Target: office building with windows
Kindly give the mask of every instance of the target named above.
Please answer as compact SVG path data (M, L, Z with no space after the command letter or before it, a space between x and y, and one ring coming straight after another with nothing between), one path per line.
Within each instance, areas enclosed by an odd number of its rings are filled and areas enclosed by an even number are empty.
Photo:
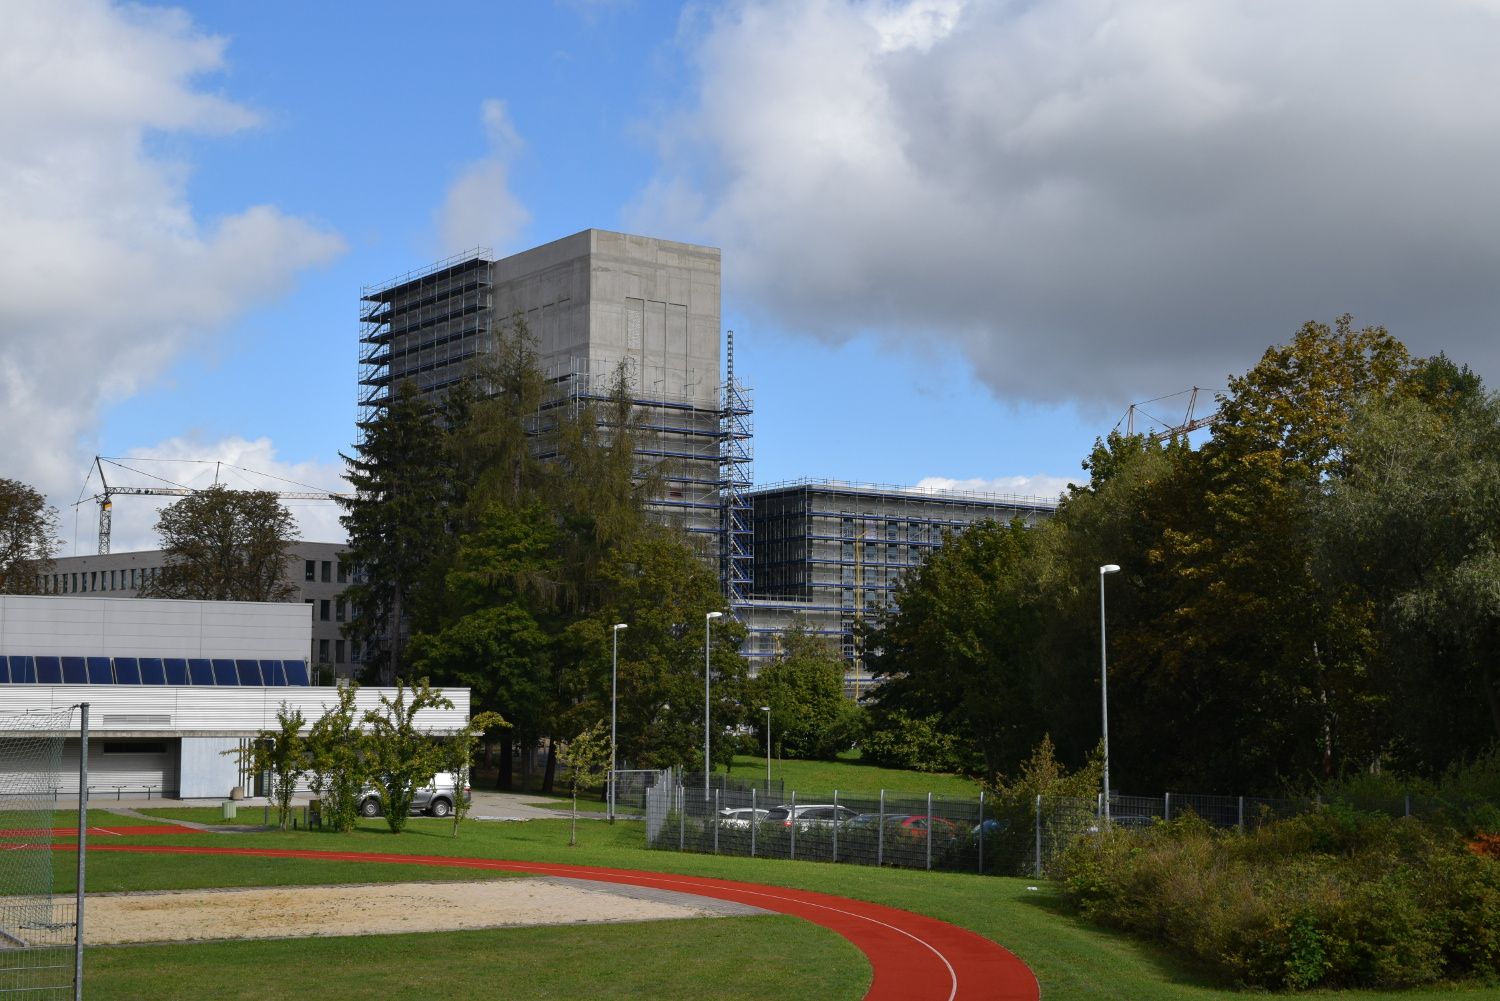
M735 615L748 626L746 653L752 668L778 654L781 635L798 616L812 633L826 638L847 661L846 689L857 698L871 682L859 643L859 623L883 609L894 606L899 579L943 544L945 538L981 521L1009 522L1018 517L1029 524L1054 513L1057 501L1045 498L861 484L810 479L755 487L748 495L753 509L753 582L749 597L734 604Z

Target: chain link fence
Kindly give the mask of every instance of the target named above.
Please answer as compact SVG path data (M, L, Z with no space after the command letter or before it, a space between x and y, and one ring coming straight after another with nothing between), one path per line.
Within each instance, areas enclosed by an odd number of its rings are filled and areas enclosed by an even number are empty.
M702 777L669 770L651 788L646 806L648 846L664 850L1034 877L1047 876L1055 860L1078 838L1096 833L1106 824L1140 828L1192 814L1217 827L1250 831L1272 821L1308 812L1322 805L1317 798L1277 798L1166 793L1159 797L1111 794L1107 818L1102 798L1034 797L1026 801L891 792L804 794L773 789L769 797L760 786L714 777L706 795ZM1387 803L1350 804L1406 816L1430 815L1434 802L1402 795Z

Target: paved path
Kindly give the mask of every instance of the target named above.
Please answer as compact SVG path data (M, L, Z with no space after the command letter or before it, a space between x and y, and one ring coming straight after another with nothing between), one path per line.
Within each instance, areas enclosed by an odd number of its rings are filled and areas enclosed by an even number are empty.
M94 851L246 856L389 863L501 870L677 891L746 904L803 918L843 936L866 954L874 975L865 1001L1035 1001L1041 994L1033 973L1014 954L978 934L926 916L881 905L802 890L726 880L568 864L379 853L203 846L94 844Z

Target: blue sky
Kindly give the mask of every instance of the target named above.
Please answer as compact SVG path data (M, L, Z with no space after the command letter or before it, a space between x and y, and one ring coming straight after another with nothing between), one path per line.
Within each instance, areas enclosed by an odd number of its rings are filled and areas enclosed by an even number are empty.
M353 442L359 289L481 243L502 255L595 226L723 247L725 326L737 332L737 372L756 400L756 481L819 477L904 484L951 481L1006 492L1054 494L1131 403L1200 386L1216 389L1308 319L1383 322L1420 353L1442 350L1486 373L1494 368L1497 246L1496 7L1468 0L1443 0L1410 15L1403 4L1066 0L1037 5L967 0L497 3L320 5L279 3L123 7L89 0L20 3L0 61L0 124L16 141L0 154L0 352L0 474L36 483L62 512L67 552L93 550L92 508L74 508L91 455L222 459L305 483L337 488L338 454ZM130 498L116 503L115 549L151 546L155 504ZM331 539L337 530L327 505L297 505L307 535ZM164 461L142 465L178 481L201 470ZM1180 417L1185 397L1153 409Z

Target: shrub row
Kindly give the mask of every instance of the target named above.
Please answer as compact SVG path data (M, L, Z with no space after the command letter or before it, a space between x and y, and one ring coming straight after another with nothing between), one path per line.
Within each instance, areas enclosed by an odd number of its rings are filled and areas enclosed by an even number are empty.
M1061 877L1068 897L1083 915L1102 924L1151 938L1210 966L1229 983L1247 987L1296 990L1317 987L1402 987L1448 980L1500 977L1500 861L1469 850L1458 836L1410 819L1397 819L1336 807L1278 822L1249 834L1215 830L1192 816L1144 830L1118 829L1079 839L1062 857Z

